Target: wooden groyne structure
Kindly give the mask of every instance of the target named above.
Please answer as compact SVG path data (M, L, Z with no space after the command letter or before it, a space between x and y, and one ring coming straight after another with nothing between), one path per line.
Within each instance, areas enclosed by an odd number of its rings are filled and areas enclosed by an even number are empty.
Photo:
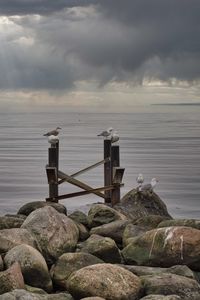
M59 140L48 148L48 163L46 166L46 171L49 188L49 195L46 201L57 202L61 200L74 197L83 196L89 194L94 194L104 199L104 202L112 206L120 202L120 189L123 185L122 180L125 169L120 166L120 149L119 145L113 145L110 139L104 139L103 144L103 160L93 164L73 174L69 175L60 170L59 165ZM95 188L75 178L79 175L89 171L100 165L104 165L104 186ZM82 189L83 191L59 195L59 185L64 183L68 183L73 185Z

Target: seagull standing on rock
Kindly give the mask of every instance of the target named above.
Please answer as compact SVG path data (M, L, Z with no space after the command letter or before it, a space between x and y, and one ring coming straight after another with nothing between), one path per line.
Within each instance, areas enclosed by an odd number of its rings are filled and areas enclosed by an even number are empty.
M139 191L145 192L149 191L152 192L156 185L158 181L156 178L152 178L151 183L150 184L142 185L141 186L139 189Z
M144 181L144 179L143 174L139 173L136 179L137 184L138 182L138 187L137 187L140 192L142 185Z
M96 136L102 136L107 139L111 134L114 129L111 127L109 127L109 128L103 131L99 134Z

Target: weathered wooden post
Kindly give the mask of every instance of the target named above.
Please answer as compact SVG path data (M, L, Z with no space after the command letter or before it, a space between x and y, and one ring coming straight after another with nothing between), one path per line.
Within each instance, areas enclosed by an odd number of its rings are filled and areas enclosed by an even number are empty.
M109 161L105 162L104 165L104 186L110 186L112 181L111 176L112 176L111 161L110 159ZM104 159L111 158L111 140L107 139L105 139L104 142ZM105 203L111 203L111 190L110 192L109 190L104 192L105 196Z
M55 202L59 202L54 198L58 196L58 175L59 157L59 140L57 143L53 144L52 143L50 148L48 148L48 164L46 167L47 176L48 180L49 188L49 201Z
M112 145L111 148L111 158L112 180L111 184L115 187L114 188L111 192L111 202L112 206L120 202L120 188L124 171L124 168L120 168L120 150L119 145Z

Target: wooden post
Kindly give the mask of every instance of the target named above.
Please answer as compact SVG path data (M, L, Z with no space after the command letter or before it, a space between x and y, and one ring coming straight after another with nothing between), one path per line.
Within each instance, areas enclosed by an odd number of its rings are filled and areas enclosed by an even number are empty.
M111 185L112 180L111 178L112 174L111 165L111 161L109 161L104 164L104 186L108 186ZM104 159L111 157L111 140L105 139L104 142ZM105 203L111 203L111 191L105 191Z
M48 167L53 168L55 168L55 180L51 180L49 183L49 198L53 200L50 201L54 202L58 202L54 198L58 196L58 179L57 172L58 174L59 156L59 142L55 144L52 144L50 148L48 150L49 158L49 162Z
M111 177L112 179L111 184L114 184L114 168L119 167L120 165L120 158L119 145L112 145L111 148L111 168L112 172ZM116 185L114 190L111 191L111 200L112 206L120 202L120 187Z

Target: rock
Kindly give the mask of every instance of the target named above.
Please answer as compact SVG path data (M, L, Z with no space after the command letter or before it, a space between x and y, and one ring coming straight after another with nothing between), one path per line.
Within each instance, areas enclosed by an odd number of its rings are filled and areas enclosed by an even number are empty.
M15 228L20 228L23 223L24 220L20 218L11 217L7 216L0 216L0 230L4 229Z
M91 235L86 241L81 244L81 252L84 252L89 253L101 259L105 262L114 263L120 263L122 259L121 256L120 252L115 242L115 241L110 238L97 235Z
M146 296L140 299L143 300L181 300L181 298L179 296L175 295L166 296L160 295L150 295Z
M188 227L169 227L165 228L160 228L148 231L133 241L127 246L122 250L122 254L126 263L129 264L133 264L151 266L170 267L177 264L186 265L193 270L200 270L200 230Z
M32 293L25 290L20 289L16 289L16 290L11 291L13 292L6 293L0 296L0 300L39 300L74 300L72 296L70 294L66 293L62 292L64 293L49 294L43 295L45 294Z
M3 271L4 267L4 265L1 255L0 256L0 271Z
M164 220L160 223L158 224L158 228L164 227L177 226L183 226L190 227L198 229L200 229L200 220L196 219L174 219L172 220Z
M69 291L75 298L94 297L98 296L106 299L119 300L127 300L131 299L133 300L138 299L141 287L141 283L139 278L135 275L128 271L116 265L108 264L98 264L86 267L85 267L75 272L68 278L67 283L67 287Z
M59 257L59 258L55 265L52 266L51 270L51 274L53 282L57 285L61 287L66 288L66 284L67 280L72 273L84 267L95 264L103 263L103 261L96 257L88 253L84 253L78 252L80 253L66 253Z
M11 217L25 220L27 216L22 214L8 214L4 215L7 217Z
M105 298L99 297L88 297L84 298L81 298L81 300L107 300Z
M173 274L160 274L158 275L150 275L141 277L144 289L145 295L153 294L170 295L177 295L181 297L181 300L197 300L199 299L200 291L200 286L197 282L196 280Z
M61 255L66 252L71 252L75 249L78 239L79 235L79 231L75 223L69 218L63 214L58 213L53 207L47 206L36 210L31 213L23 223L22 228L26 229L37 239L42 250L43 255L48 264L54 263L57 258Z
M22 214L27 216L32 212L37 209L48 206L50 206L57 210L59 213L63 213L63 214L67 215L67 211L65 206L59 203L52 202L38 201L33 201L35 202L31 202L24 205L20 208L17 214Z
M39 244L38 244L37 240L33 237L29 231L23 228L11 228L13 229L8 229L0 230L0 253L3 254L4 254L11 249L16 246L22 244L26 244L31 246L39 250L40 250Z
M106 224L96 227L92 228L90 232L91 235L94 234L100 235L105 237L109 237L113 239L117 243L122 243L122 238L124 230L126 226L129 222L128 220L117 220L119 221L114 221L110 223Z
M21 269L25 282L26 283L34 287L42 288L48 292L52 291L52 283L46 262L41 253L32 247L28 245L23 244L17 246L13 248L9 251L8 252L5 257L4 260L6 267L10 267L14 262L19 262Z
M79 240L82 241L86 240L90 235L88 230L82 223L78 223L74 221L79 231Z
M134 222L135 225L142 226L147 228L147 230L150 230L156 228L160 222L161 223L163 220L164 222L169 220L170 222L171 220L168 219L170 218L166 216L156 215L147 215L149 216L144 216L138 219Z
M46 295L48 293L43 290L43 289L27 285L26 283L25 286L26 291L31 292L29 293L44 294Z
M87 215L81 211L77 210L75 211L69 215L67 216L70 218L74 221L78 223L80 223L86 226L88 226L88 222Z
M114 221L119 220L127 220L127 218L122 214L118 212L114 209L104 204L96 204L92 205L88 213L88 224L90 228L100 226L104 224L107 224Z
M192 279L196 279L196 274L190 269L187 266L183 265L176 265L169 268L151 267L142 266L126 265L121 265L119 266L123 267L134 274L138 276L149 275L159 274L168 273L174 274L190 278Z
M171 218L167 210L167 208L165 204L159 197L156 193L152 192L139 192L135 189L133 189L124 196L119 204L115 205L115 209L121 213L127 216L128 219L135 221L139 218L150 215L156 215L165 216Z
M15 289L21 289L25 288L24 283L23 277L21 271L21 269L19 263L15 262L17 263L14 264L8 269L2 272L0 272L0 294L3 294L7 292L11 291Z
M132 238L136 238L141 235L145 233L148 230L144 227L138 226L139 225L134 225L131 223L127 225L124 230L122 238L123 246L124 247L125 247L134 239Z

